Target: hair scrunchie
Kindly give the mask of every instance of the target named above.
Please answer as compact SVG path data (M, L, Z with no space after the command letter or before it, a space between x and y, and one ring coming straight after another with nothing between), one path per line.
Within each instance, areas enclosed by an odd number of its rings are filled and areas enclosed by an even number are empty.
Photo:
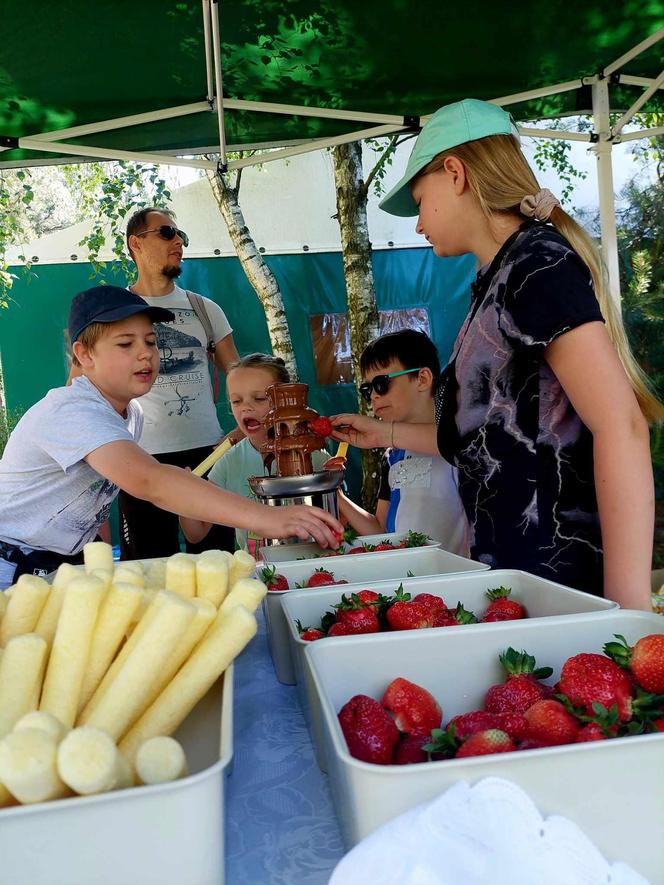
M520 204L520 212L524 215L543 222L548 221L554 208L561 206L560 202L549 189L544 188L533 195L528 195L524 196Z

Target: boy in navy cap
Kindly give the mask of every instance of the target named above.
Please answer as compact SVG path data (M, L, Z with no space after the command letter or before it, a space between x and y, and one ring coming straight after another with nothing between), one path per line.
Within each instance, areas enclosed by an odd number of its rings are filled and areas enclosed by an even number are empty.
M68 386L54 389L25 413L10 437L0 464L0 590L8 587L21 573L48 573L64 561L78 562L84 545L95 538L120 488L170 511L190 517L252 530L265 537L313 536L325 546L337 546L330 529L341 531L339 523L320 509L304 506L272 509L220 489L179 468L159 463L137 445L143 422L142 409L135 399L148 391L158 374L159 360L153 321L173 319L171 311L150 305L129 290L111 286L99 286L78 294L73 300L68 323L74 356L83 373Z

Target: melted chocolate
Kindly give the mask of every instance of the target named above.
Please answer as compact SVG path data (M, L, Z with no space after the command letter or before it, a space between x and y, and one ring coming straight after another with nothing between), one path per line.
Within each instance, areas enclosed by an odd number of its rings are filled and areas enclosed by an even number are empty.
M303 383L273 384L266 390L271 406L264 420L268 439L260 448L266 473L271 476L272 466L276 466L276 476L300 476L313 473L311 453L323 447L323 442L320 437L310 431L308 423L318 417L318 413L307 406L308 385Z

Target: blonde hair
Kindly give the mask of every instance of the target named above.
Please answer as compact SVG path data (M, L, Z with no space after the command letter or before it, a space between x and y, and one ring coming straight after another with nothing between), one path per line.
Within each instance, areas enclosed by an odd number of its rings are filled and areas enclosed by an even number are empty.
M88 351L92 351L97 342L108 333L110 324L106 323L94 322L83 329L76 339L76 341L81 343ZM75 354L72 350L72 362L74 366L80 367L81 365Z
M256 352L243 356L238 360L229 365L226 374L227 380L231 372L236 369L260 369L265 370L271 373L275 383L286 383L290 382L290 376L283 359L269 354Z
M438 154L419 175L425 175L442 169L446 158L456 156L464 165L469 188L487 218L501 214L518 215L520 203L524 196L537 193L541 187L513 135L495 135L463 144ZM642 412L650 423L664 420L664 408L653 392L648 378L636 361L629 346L620 310L609 293L602 262L597 248L590 235L559 206L552 211L550 221L577 253L590 271L599 305L609 333L635 394Z

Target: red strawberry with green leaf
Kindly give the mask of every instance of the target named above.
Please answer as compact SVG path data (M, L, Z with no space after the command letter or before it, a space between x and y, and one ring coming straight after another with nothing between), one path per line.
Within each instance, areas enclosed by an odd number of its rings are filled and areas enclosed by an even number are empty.
M432 729L439 728L441 724L442 710L432 694L422 687L402 677L397 677L388 686L381 700L381 704L393 715L395 723L401 732L416 735L429 735Z
M460 714L452 718L449 722L447 728L454 727L456 738L462 740L476 733L491 729L502 728L500 715L480 710Z
M428 753L422 748L430 741L430 735L417 735L403 734L395 750L393 764L401 765L427 762L429 758Z
M538 681L553 674L553 670L549 667L536 668L535 658L524 651L519 652L510 647L498 657L507 674L506 682L490 687L486 694L484 706L486 711L498 713L516 712L523 713L535 702L552 696L552 689Z
M277 573L275 566L262 568L261 571L261 579L267 586L268 591L281 591L288 590L289 586L287 578L283 575Z
M309 578L306 583L305 587L315 587L331 585L337 583L332 572L324 568L320 568L315 570L313 574Z
M374 546L368 543L363 543L362 545L356 546L347 551L348 554L356 554L374 552Z
M301 639L305 641L314 641L324 637L325 633L320 629L312 627L304 627L299 620L295 621Z
M380 627L378 617L374 609L370 606L363 605L357 598L349 600L345 596L341 598L346 601L337 605L337 622L344 625L348 635L353 634L357 634L374 633L379 632Z
M395 549L393 545L389 541L385 540L373 546L372 552L380 552L391 551Z
M483 621L500 620L508 620L521 619L526 617L526 612L524 607L516 601L509 598L511 594L511 589L506 587L501 586L493 589L487 590L486 595L490 599L490 603L482 619ZM498 618L493 616L498 615Z
M664 634L653 634L643 637L637 641L633 647L628 644L623 635L614 634L619 641L606 643L603 650L611 659L621 667L630 671L639 687L648 692L659 694L664 694Z
M566 744L575 742L580 728L580 723L565 707L560 701L552 699L544 699L536 702L525 711L524 716L527 722L527 728L525 739L545 743L552 746Z
M504 731L516 742L520 742L525 738L528 726L524 714L511 712L497 714L499 723L497 727Z
M616 704L619 721L626 722L632 717L632 687L628 674L609 658L598 654L582 653L569 658L562 667L557 689L567 698L574 707L578 707L589 716L594 714L593 704L598 703L608 710Z
M333 426L329 418L323 416L319 416L308 422L308 426L311 432L317 436L324 438L330 436L333 431Z
M414 602L404 602L400 601L390 605L385 616L391 630L408 630L428 628L434 626L434 617L426 607Z
M338 715L340 725L348 746L348 750L353 757L363 761L379 764L392 764L394 750L400 738L400 733L392 718L382 706L374 699L365 695L355 695L343 706Z
M445 617L448 611L444 601L442 598L433 594L423 592L415 595L412 601L424 606L429 610L434 617Z
M456 752L456 758L463 758L481 755L486 755L511 751L516 750L516 745L506 733L499 729L490 729L476 733L467 739Z
M409 530L406 537L400 542L399 546L403 548L412 548L424 546L427 544L430 539L425 533L417 532L413 530Z
M327 634L328 637L341 636L345 636L349 635L349 631L346 625L340 622L336 622L328 629Z

